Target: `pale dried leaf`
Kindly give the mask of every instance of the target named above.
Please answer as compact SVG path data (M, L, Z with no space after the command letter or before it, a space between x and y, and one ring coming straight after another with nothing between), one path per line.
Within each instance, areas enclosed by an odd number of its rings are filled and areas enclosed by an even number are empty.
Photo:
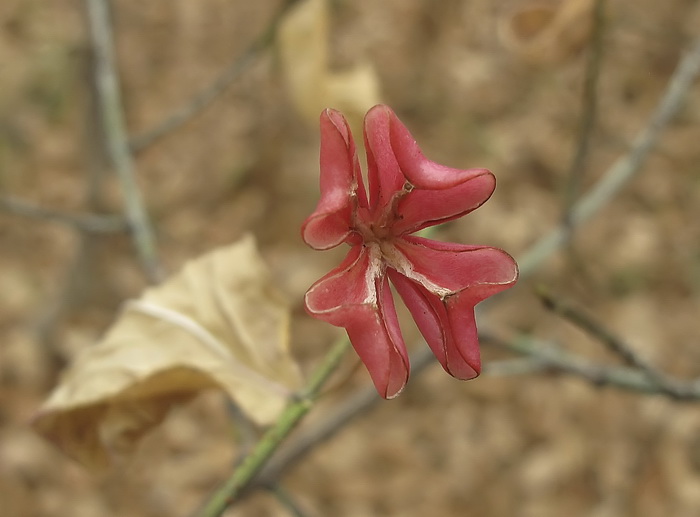
M64 375L60 383L33 421L37 430L67 453L88 466L99 468L132 452L141 436L164 418L172 406L207 388L222 388L254 422L267 425L278 416L292 391L301 385L300 371L288 351L289 310L273 287L252 237L246 237L234 244L213 251L191 262L161 286L147 290L139 300L127 302L121 315L99 344L83 351Z
M376 72L371 64L366 62L359 62L352 69L333 72L329 66L329 9L327 0L303 0L282 20L278 33L278 41L280 58L282 69L292 102L299 113L311 123L316 125L320 113L325 108L330 107L343 111L353 125L360 119L368 109L380 102L379 83Z

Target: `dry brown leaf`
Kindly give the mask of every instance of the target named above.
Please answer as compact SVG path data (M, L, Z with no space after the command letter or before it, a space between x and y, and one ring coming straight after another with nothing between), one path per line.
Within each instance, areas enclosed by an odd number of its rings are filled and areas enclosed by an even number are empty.
M289 309L274 288L252 237L248 236L229 246L218 249L192 261L162 285L147 290L140 299L127 302L121 315L98 344L83 351L64 375L59 385L39 411L33 423L38 432L55 443L66 453L91 468L102 468L132 452L141 436L163 419L172 406L207 388L222 388L254 422L261 424L271 423L284 407L291 391L301 386L301 374L288 349Z
M380 101L378 78L372 65L367 62L360 62L352 69L334 72L330 70L328 45L329 37L329 9L327 0L303 0L283 19L278 32L278 43L283 73L289 89L291 99L299 113L315 125L323 108L331 107L342 111L349 119L352 125L363 117L365 112Z

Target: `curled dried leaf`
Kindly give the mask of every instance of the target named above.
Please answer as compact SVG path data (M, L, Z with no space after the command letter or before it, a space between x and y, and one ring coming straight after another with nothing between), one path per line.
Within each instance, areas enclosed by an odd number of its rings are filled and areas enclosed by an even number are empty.
M330 16L328 0L303 0L289 12L280 25L277 38L282 69L292 102L299 113L311 123L315 123L322 109L331 106L346 113L352 125L359 125L365 111L380 101L378 77L373 66L365 61L360 61L351 68L338 71L331 70L329 55Z
M289 309L273 287L252 237L246 237L231 245L218 249L188 263L183 269L160 286L147 290L140 299L127 302L121 315L98 344L83 351L65 373L60 383L36 415L33 424L37 431L88 467L101 468L131 453L142 435L162 421L171 407L186 400L204 389L220 388L257 424L271 423L283 409L291 392L301 385L300 372L288 349Z

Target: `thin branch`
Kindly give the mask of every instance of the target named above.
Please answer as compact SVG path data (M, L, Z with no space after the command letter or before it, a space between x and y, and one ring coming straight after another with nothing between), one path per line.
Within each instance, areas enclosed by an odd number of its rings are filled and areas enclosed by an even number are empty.
M53 292L45 297L46 301L39 307L32 325L39 341L55 365L54 371L58 373L65 365L66 359L62 353L56 330L61 322L70 312L82 303L94 282L96 253L98 246L98 239L102 234L81 231L78 236L78 242L61 278L53 283L58 287ZM99 112L97 105L97 85L92 80L87 86L85 98L86 102L84 113L86 117L86 121L83 132L85 140L81 146L85 153L86 188L83 194L83 210L92 213L105 211L104 186L108 160L105 147L105 140L102 135ZM86 76L93 76L94 59L87 64L90 71Z
M266 464L254 481L248 487L244 495L246 495L259 487L272 485L280 480L287 471L296 464L318 445L328 440L347 425L350 421L366 413L374 407L382 400L378 395L374 386L367 386L348 396L335 407L328 409L322 421L306 429L278 451ZM415 366L411 374L416 374Z
M638 354L634 348L606 328L583 310L566 301L554 296L544 288L540 288L537 293L546 308L563 317L593 337L619 356L629 365L641 371L663 391L674 392L674 382L663 372L656 368Z
M649 363L639 356L633 348L606 328L599 322L580 308L568 301L555 296L544 287L539 287L536 293L542 302L545 308L556 314L561 316L593 337L623 359L629 365L651 373L654 369Z
M614 368L598 365L549 346L534 345L531 341L522 339L513 343L502 340L490 334L480 333L480 341L493 343L528 357L494 361L484 365L483 376L502 376L525 375L546 372L563 372L576 375L596 385L606 385L637 392L665 395L677 400L700 400L700 379L693 381L683 381L667 378L663 385L649 378L646 372L631 368ZM278 451L265 465L260 473L241 495L246 495L256 489L274 484L315 447L331 438L351 421L371 410L381 399L372 386L359 390L334 408L329 409L322 420L296 437ZM435 358L430 349L424 346L411 355L412 374L414 378L429 366L435 364Z
M119 83L113 45L112 30L109 18L109 8L107 0L85 0L89 23L89 30L95 61L95 77L98 107L101 115L101 120L111 162L120 181L125 201L125 215L129 223L138 255L149 280L153 282L160 280L162 273L157 256L156 244L152 227L142 201L142 197L135 178L136 173L128 142L119 89Z
M322 362L312 374L306 386L295 401L288 406L272 427L267 430L251 452L225 482L207 501L201 511L196 514L200 517L211 517L220 516L246 489L254 478L293 429L310 409L328 379L340 363L346 351L351 347L347 338L343 338L333 346Z
M666 90L648 124L637 136L629 153L616 161L587 195L574 205L571 212L571 224L577 226L588 220L613 198L626 183L639 172L643 163L658 140L662 132L681 107L686 94L700 72L700 38L696 38L688 51L681 60L669 82ZM521 279L529 276L551 255L559 249L567 240L570 233L565 226L560 226L539 240L518 260Z
M532 357L539 361L556 370L576 375L596 385L603 386L611 386L626 390L652 394L658 394L667 396L676 400L700 400L700 379L688 381L667 377L664 383L660 383L650 377L647 372L636 368L603 366L564 351L551 345L544 344L527 337L521 337L513 341L506 341L490 336L490 340L509 350Z
M335 407L328 409L323 419L293 439L272 457L248 488L247 493L261 486L267 486L278 482L287 471L295 465L315 447L331 438L352 420L366 413L376 406L381 400L373 386L368 386L351 395ZM517 358L491 362L484 366L483 375L492 376L501 376L533 374L551 367L548 362L532 358ZM437 363L431 349L424 344L410 356L411 373L414 378L430 366Z
M44 220L68 226L83 232L96 233L114 233L126 231L127 226L123 217L117 216L90 214L71 214L48 209L16 198L4 196L0 196L0 208L8 212L16 215L34 219Z
M245 495L257 488L274 484L294 465L319 444L329 439L352 420L370 410L382 400L373 386L368 386L351 395L335 407L328 410L323 420L297 436L275 454L256 477L246 490ZM424 347L410 355L411 373L414 378L436 361L431 351L423 343Z
M277 482L315 447L331 438L351 421L373 409L381 400L373 386L359 390L340 403L337 407L328 410L324 418L282 447L269 461L248 488L246 494L257 488L270 485ZM483 376L506 376L538 373L552 368L551 362L536 358L529 357L496 361L484 365ZM434 354L425 346L412 354L410 360L414 378L429 366L436 363Z
M154 127L130 139L130 147L133 153L138 153L169 133L178 129L200 113L219 97L252 64L274 39L279 22L291 7L300 0L287 0L276 12L265 31L209 85L195 95L185 104L174 111L161 122Z
M288 513L294 517L307 517L306 513L305 513L294 499L291 494L278 484L268 487L268 489L275 496L278 501L288 512Z
M581 121L576 151L573 157L567 176L567 182L564 194L563 223L569 230L573 230L571 209L578 197L583 175L585 170L594 128L597 116L597 87L601 67L603 44L605 0L596 0L592 14L593 28L590 47L585 74Z

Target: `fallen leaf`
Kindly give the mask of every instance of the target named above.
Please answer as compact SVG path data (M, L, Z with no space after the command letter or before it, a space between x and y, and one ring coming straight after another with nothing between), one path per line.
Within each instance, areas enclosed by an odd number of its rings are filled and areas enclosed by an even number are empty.
M36 415L33 424L37 431L69 455L89 467L101 469L132 454L140 438L164 419L172 405L184 402L203 389L220 388L258 425L269 424L280 414L290 395L301 383L300 372L288 349L289 309L273 286L253 238L249 236L229 246L218 249L192 261L162 285L146 290L140 299L126 302L121 315L98 344L83 351L64 374L60 383Z
M331 71L329 63L329 9L327 0L303 0L282 20L278 32L278 45L283 74L293 103L298 112L310 123L317 124L319 115L324 108L332 107L345 113L352 126L359 123L367 110L380 102L379 83L374 67L366 61L360 61L352 68L340 71Z

